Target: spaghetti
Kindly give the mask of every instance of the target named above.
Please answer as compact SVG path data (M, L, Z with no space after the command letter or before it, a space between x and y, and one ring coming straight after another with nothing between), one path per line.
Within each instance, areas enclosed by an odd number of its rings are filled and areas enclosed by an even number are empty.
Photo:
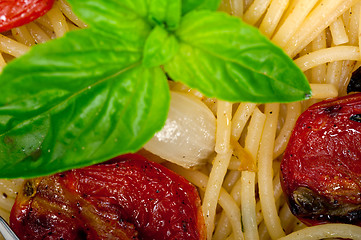
M190 89L178 83L170 84L172 90L187 92L203 100L217 117L217 126L215 158L209 159L208 164L198 169L186 169L168 162L162 163L167 167L182 175L199 188L202 198L202 207L207 229L207 238L216 240L227 239L315 239L335 237L361 239L361 228L355 226L340 224L326 224L314 227L307 227L298 221L291 213L282 194L279 179L279 159L286 147L292 129L299 115L311 104L326 98L345 95L348 81L353 70L360 65L361 0L224 0L220 9L243 18L245 22L255 26L286 52L305 73L309 80L313 93L312 100L286 104L231 103L204 97L199 92ZM0 34L0 69L14 58L23 55L34 45L62 36L69 30L87 27L72 12L70 6L63 0L58 0L46 15L24 26L15 28L10 31ZM0 180L0 215L8 220L10 210L22 180Z

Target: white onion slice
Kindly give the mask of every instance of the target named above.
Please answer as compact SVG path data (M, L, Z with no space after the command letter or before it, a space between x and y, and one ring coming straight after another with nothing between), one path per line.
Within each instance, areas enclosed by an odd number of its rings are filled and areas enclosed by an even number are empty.
M212 153L214 153L216 125L216 120L214 115L208 107L201 101L192 95L178 92L171 92L171 97L170 108L165 125L161 131L157 132L154 137L143 147L148 151L161 157L169 161L184 167L189 168L200 165L205 163Z

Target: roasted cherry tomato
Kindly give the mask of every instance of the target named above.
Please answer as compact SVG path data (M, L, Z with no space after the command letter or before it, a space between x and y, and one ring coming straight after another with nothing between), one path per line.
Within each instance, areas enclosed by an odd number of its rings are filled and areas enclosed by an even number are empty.
M46 12L50 10L55 0L0 0L0 33L11 29L12 28L20 26L30 22L45 14Z
M361 94L354 94L343 97L324 101L313 105L301 115L297 121L284 155L281 165L282 176L281 181L284 192L288 199L291 211L302 221L309 225L315 225L330 222L348 223L357 225L361 225Z
M159 164L151 162L139 155L130 154L118 157L108 162L80 169L72 170L47 177L34 179L25 181L23 189L19 194L11 211L10 224L13 229L20 239L138 239L205 239L205 227L200 205L200 200L196 188L185 179Z

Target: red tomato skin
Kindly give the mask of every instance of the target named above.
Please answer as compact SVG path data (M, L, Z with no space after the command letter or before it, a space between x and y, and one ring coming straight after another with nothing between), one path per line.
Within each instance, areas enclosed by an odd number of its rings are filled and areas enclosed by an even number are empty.
M308 225L315 225L330 222L343 222L361 225L361 122L352 120L352 116L356 116L361 113L361 94L354 94L343 97L324 101L313 105L302 114L297 121L286 149L281 164L281 181L283 190L288 199L291 210L299 219ZM306 198L305 205L299 203ZM302 196L298 200L296 196Z
M195 187L182 177L160 165L149 161L138 155L132 154L118 157L105 163L69 171L51 176L49 181L42 185L42 178L35 194L24 201L21 198L17 199L11 213L10 223L15 232L23 239L58 239L62 237L66 239L80 239L79 236L86 236L82 239L160 239L204 239L205 233L204 219L201 212L199 195ZM61 185L61 188L55 188L49 185L53 181L57 186ZM49 206L59 206L49 213ZM122 233L113 233L114 229L122 229ZM47 199L48 203L42 206L44 199ZM62 197L59 192L65 193L66 198ZM59 209L66 209L66 211L59 211ZM101 226L99 231L96 226Z
M21 26L34 20L43 15L51 9L55 0L2 0L0 3L0 32L3 32L12 29L12 28Z

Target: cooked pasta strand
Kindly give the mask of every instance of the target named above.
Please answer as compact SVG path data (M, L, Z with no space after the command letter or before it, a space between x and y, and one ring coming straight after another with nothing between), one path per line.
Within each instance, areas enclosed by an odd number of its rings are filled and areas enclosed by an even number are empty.
M316 4L319 0L307 0L309 1L297 0L299 1L294 1L295 5L292 9L288 15L288 16L284 21L281 26L272 39L272 41L281 47L284 47L288 41L296 31L308 14Z
M347 28L347 31L350 42L348 43L351 45L356 46L358 42L359 23L360 10L361 6L361 2L359 1L351 7L349 22L350 22Z
M334 44L337 45L343 44L349 42L349 39L345 29L345 26L341 17L338 17L337 20L330 24L330 30L332 35L332 39Z
M346 89L351 76L352 70L356 64L356 61L352 60L344 60L346 61L342 61L342 66L341 75L339 80L339 84L338 88L340 96L341 95L345 95L346 93Z
M5 60L2 55L0 51L0 74L4 66L5 68L6 64Z
M319 65L330 62L351 59L349 60L353 60L360 61L361 59L360 51L359 47L349 46L337 46L328 48L321 49L298 58L295 61L296 65L299 66L302 71L305 71Z
M31 46L35 45L35 41L28 30L26 26L19 26L21 27L14 28L11 30L12 34L17 41L21 43L30 47Z
M281 18L283 13L287 7L289 3L289 0L272 0L272 1L269 7L265 16L262 21L259 28L262 33L268 37L272 36Z
M303 240L305 239L312 240L329 238L333 238L356 239L361 239L361 228L357 226L342 224L324 224L326 225L321 225L310 227L304 229L290 234L278 240Z
M270 235L269 234L266 226L264 221L260 224L259 229L259 236L260 240L268 240L270 239Z
M258 160L259 171L258 175L259 189L260 200L262 208L263 217L269 233L272 239L277 239L285 235L285 234L280 223L280 220L277 213L275 200L273 197L273 185L272 187L273 172L272 167L274 142L277 125L278 116L279 110L279 104L276 103L272 104L266 104L265 109L265 113L267 117L260 145Z
M69 28L65 18L63 14L60 10L58 6L55 3L53 7L46 15L48 16L48 17L51 23L54 28L54 31L57 37L62 37L65 33L69 31Z
M335 61L328 64L326 79L326 83L331 84L332 84L338 89L340 79L341 75L342 65L342 61Z
M27 25L27 29L28 29L31 35L37 44L38 43L43 43L49 41L51 38L44 30L39 27L40 26L33 22Z
M338 92L336 87L332 84L311 84L312 98L315 99L322 99L336 97L338 96Z
M232 197L222 188L221 188L219 196L219 203L226 213L227 217L229 218L232 225L233 232L235 239L244 239L242 231L241 222L240 209L234 201ZM210 179L204 174L198 171L195 171L183 168L174 164L168 163L167 162L166 166L172 170L185 177L189 181L198 187L203 191L206 191L208 183Z
M223 0L219 8L220 11L224 11L229 13L234 16L241 17L243 16L243 1L235 0Z
M241 204L242 218L242 222L244 227L244 231L245 239L252 239L256 240L259 239L256 213L255 208L256 210L255 188L255 184L256 172L244 171L242 173Z
M70 5L64 0L58 0L56 3L59 8L66 17L75 24L79 27L82 28L86 28L87 26L84 22L79 19L73 12Z
M252 25L256 24L257 22L265 12L271 1L272 0L255 0L247 10L244 15L243 17L244 21Z
M237 140L239 139L244 128L249 118L252 114L257 105L254 103L241 103L238 107L233 117L232 122L232 137Z
M319 65L314 67L311 71L312 77L310 80L310 82L315 83L321 83L325 82L326 70L326 64L321 64ZM313 42L312 40L312 50L315 51L323 49L327 48L326 47L326 35L325 31L322 31L316 38Z
M293 58L298 53L306 46L322 31L327 27L352 6L360 0L322 0L310 14L291 38L285 46L284 51Z
M241 17L243 16L244 6L243 1L235 0L230 0L230 4L232 8L232 13L234 16Z
M284 204L281 209L279 214L281 220L282 226L286 233L287 234L292 231L293 225L296 223L297 219L292 213L289 208L287 204Z
M245 149L248 150L254 159L257 159L258 152L261 139L263 131L266 118L266 115L259 110L260 109L256 107L253 113L251 118L250 123L247 129L247 135L245 141Z
M202 206L203 216L204 216L207 230L207 239L211 239L212 234L214 229L214 224L217 204L224 176L225 176L230 158L232 154L231 150L230 152L222 154L218 154L214 160L212 171L211 171L207 185Z
M15 57L19 57L26 53L30 48L24 44L18 42L12 39L1 34L0 35L0 52L3 52Z
M245 234L249 236L255 236L255 232L257 231L257 223L256 212L255 191L251 192L255 187L256 175L251 173L243 173L242 171L242 175L244 178L238 180L234 185L230 194L233 198L237 204L237 206L240 206L242 201L245 202L245 206L242 205L242 216L244 212L245 214L242 221L245 228L246 229ZM254 109L248 128L248 133L245 142L245 147L255 160L257 155L260 141L262 133L261 129L263 129L265 121L266 116L257 108ZM219 240L223 239L230 233L231 229L229 225L229 220L223 212L222 214L213 237L215 240L219 239ZM247 183L247 187L243 186ZM246 224L245 221L249 221ZM253 183L253 187L251 186Z
M225 175L231 158L232 152L230 145L231 128L232 108L232 104L227 102L222 101L218 101L217 112L217 122L216 143L215 150L217 153L217 155L213 162L213 166L210 174L206 189L202 206L202 209L205 220L207 231L207 239L211 239L212 234L214 229L214 224L217 204L221 188L223 181Z
M357 20L358 24L358 45L360 49L361 47L361 25L360 23L361 19L361 15L360 13Z
M221 154L227 153L231 151L230 140L231 132L232 108L232 104L228 102L222 101L218 101L217 118L217 125L216 140L215 151L218 153L223 153Z
M231 192L230 191L234 185L240 177L241 176L241 172L237 170L231 170L233 171L229 171L226 176L223 183L223 187L227 192Z
M40 17L34 21L34 22L39 24L50 30L54 31L54 27L53 27L52 23L47 15L43 15L45 16Z
M286 117L285 122L280 131L280 132L275 141L275 145L274 150L273 157L276 158L282 154L286 148L289 139L293 128L298 118L301 113L301 104L298 102L295 102L287 104L287 113Z

